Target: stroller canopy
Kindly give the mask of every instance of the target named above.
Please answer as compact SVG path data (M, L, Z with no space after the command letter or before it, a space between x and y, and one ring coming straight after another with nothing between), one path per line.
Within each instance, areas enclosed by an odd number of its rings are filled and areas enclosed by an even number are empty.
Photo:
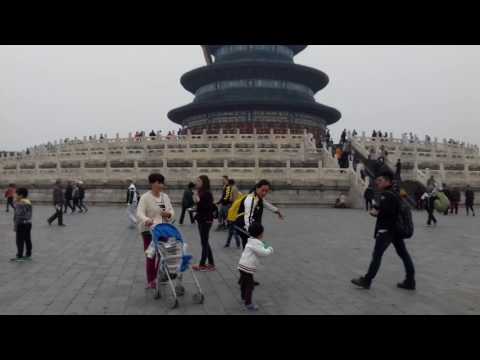
M156 242L160 242L160 241L164 242L171 238L175 238L178 242L184 243L182 236L178 229L174 226L170 224L160 224L155 226L152 230L152 234Z

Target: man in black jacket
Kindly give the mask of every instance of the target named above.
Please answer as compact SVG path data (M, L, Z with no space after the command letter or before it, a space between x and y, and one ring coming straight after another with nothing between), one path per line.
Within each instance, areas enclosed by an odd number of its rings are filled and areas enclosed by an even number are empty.
M474 203L474 193L469 185L467 185L465 193L465 201L467 216L469 215L469 210L471 210L473 215L474 216L475 216Z
M72 203L73 197L73 187L70 181L67 184L65 191L65 196L64 213L67 214L68 207L69 208L70 208L72 213L76 212L75 211L75 209Z
M64 195L63 190L61 186L61 181L58 179L55 183L53 190L53 204L55 208L55 212L47 221L50 226L52 224L54 220L58 219L58 226L65 226L65 224L63 224L63 215L64 199Z
M193 196L194 196L193 191L195 187L195 183L189 183L188 187L184 192L182 200L182 210L179 224L182 225L184 224L184 220L186 212L188 212L192 226L195 222L195 220L191 209L193 208L195 204Z
M415 279L415 271L413 262L407 250L404 240L397 235L396 226L396 222L399 215L400 205L398 196L394 194L392 187L393 185L394 174L387 170L383 170L376 179L377 188L381 191L380 201L369 213L377 219L375 230L375 247L372 260L366 276L352 280L352 283L365 289L369 289L373 280L377 274L380 267L383 255L390 245L393 244L397 253L403 261L406 272L406 280L397 285L400 289L415 290L416 286Z

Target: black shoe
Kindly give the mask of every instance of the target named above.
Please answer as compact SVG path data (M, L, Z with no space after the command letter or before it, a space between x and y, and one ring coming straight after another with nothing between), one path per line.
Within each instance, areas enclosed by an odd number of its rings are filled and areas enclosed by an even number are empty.
M260 283L256 281L254 281L254 286L260 286Z
M51 226L53 224L51 222L47 220L48 225Z
M416 290L416 282L414 281L407 281L405 280L404 282L397 284L397 287L401 289L413 291Z
M58 226L63 227L67 226L64 224L59 224Z
M357 286L368 290L369 288L370 290L371 282L367 281L364 277L359 277L361 278L351 280L352 284L353 284Z
M229 248L231 246L227 244L223 246L225 247L223 248Z

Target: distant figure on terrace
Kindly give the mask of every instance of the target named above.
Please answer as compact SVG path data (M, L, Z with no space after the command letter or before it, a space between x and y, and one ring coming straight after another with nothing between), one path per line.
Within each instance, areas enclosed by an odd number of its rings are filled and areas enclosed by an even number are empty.
M373 130L372 134L372 138L376 138L377 136L377 134L375 130Z
M354 129L352 133L352 137L356 137L358 134L356 130Z
M341 142L342 144L346 142L347 132L347 131L345 128L341 135Z
M151 138L155 138L156 136L156 134L154 130L152 130L149 135Z

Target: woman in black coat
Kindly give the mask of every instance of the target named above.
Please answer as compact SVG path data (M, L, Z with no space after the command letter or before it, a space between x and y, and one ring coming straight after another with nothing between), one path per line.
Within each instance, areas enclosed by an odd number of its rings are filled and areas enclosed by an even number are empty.
M197 212L195 218L198 223L198 227L201 241L202 251L201 259L198 266L192 266L193 270L205 272L206 271L214 271L216 270L212 251L209 242L209 235L214 219L214 212L216 208L212 194L210 190L210 182L208 176L202 175L197 180L196 186L197 190L197 194L195 197L195 201L197 205Z

